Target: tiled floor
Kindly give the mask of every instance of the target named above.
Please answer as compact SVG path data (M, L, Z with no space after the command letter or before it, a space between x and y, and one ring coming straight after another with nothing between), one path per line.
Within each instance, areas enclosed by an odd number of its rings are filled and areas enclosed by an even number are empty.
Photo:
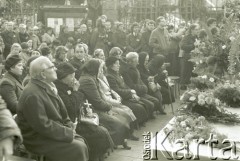
M171 106L169 105L168 107L167 105L165 110L167 113L167 115L155 115L156 117L156 119L148 121L146 124L146 127L143 127L136 131L135 130L135 135L141 138L140 139L139 141L133 141L129 140L128 143L132 148L131 150L125 150L120 146L105 160L108 161L143 161L142 157L143 153L143 138L142 134L145 132L151 132L155 133L159 131L160 131L173 116L172 112L171 111ZM175 110L180 107L178 106L180 105L178 101L177 103L174 103L174 110Z

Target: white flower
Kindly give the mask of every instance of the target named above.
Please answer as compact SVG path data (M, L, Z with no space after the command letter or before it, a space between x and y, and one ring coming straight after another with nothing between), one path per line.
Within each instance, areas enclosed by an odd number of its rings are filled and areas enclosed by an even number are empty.
M198 96L198 100L204 99L206 97L202 94L199 94Z
M209 80L210 82L214 82L214 78L211 77Z
M212 104L213 101L212 98L208 97L206 97L205 100L208 105Z
M191 101L195 101L196 99L196 97L194 96L192 96L188 99Z
M191 129L188 127L186 127L186 131L189 131Z
M231 36L229 39L232 41L236 40L235 39L235 37Z
M225 49L226 47L226 45L224 45L223 44L222 49Z
M202 77L203 79L207 79L207 75L203 75Z
M202 64L203 62L201 59L199 63Z
M187 126L185 121L183 121L179 124L184 128Z
M67 91L68 95L71 95L71 91L69 90Z
M205 101L203 99L199 99L198 102L198 104L202 106L205 105Z

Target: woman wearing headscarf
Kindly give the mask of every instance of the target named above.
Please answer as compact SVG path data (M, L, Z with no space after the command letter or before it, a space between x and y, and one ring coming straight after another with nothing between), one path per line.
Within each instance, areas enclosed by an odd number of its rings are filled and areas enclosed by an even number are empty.
M169 88L171 88L168 83L167 78L167 73L165 69L164 63L165 59L165 57L161 55L156 55L149 63L148 68L151 75L154 76L154 82L159 84L161 86L161 90L160 90L162 94L163 101L161 102L164 104L172 104L170 103L175 102L175 99L172 90Z
M94 124L93 122L85 122L81 120L81 111L84 110L83 108L86 101L84 94L79 91L78 91L80 83L75 79L75 73L76 69L69 63L65 62L60 64L57 67L57 75L58 79L55 82L56 88L57 86L59 96L60 96L64 103L68 112L68 114L72 122L75 122L76 119L78 119L78 124L76 130L77 133L82 136L86 139L89 146L90 158L91 161L96 161L94 160L103 161L104 159L104 155L107 151L107 150L113 146L113 142L109 133L107 129L102 126Z
M115 145L122 145L126 149L130 149L132 148L127 145L127 141L126 138L128 138L129 132L129 128L123 123L122 123L120 119L116 117L116 113L113 113L112 109L112 105L104 100L104 98L102 97L99 85L98 78L99 71L103 71L103 66L101 66L101 63L99 59L94 59L94 58L85 63L82 69L83 72L80 78L80 91L83 92L86 97L93 107L93 111L97 113L99 116L99 120L100 124L101 124L108 129L113 140Z
M154 76L151 75L149 70L148 67L149 57L148 53L144 52L140 52L142 53L139 53L139 60L138 69L140 73L141 78L144 83L148 88L150 90L148 90L150 95L153 96L159 100L159 106L156 107L159 109L157 109L160 113L161 114L166 114L163 109L162 104L162 95L160 91L161 88L160 85L154 82Z

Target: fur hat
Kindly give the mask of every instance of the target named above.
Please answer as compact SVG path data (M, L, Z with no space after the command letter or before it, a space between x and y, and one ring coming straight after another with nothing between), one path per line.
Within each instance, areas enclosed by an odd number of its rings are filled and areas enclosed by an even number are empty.
M70 74L74 73L76 70L70 63L64 62L62 63L57 66L57 70L56 73L57 71L57 76L59 80L60 80L66 77Z
M5 63L5 68L6 70L10 70L11 66L12 67L21 61L22 61L22 60L18 54L11 54L13 55L9 55L6 60Z

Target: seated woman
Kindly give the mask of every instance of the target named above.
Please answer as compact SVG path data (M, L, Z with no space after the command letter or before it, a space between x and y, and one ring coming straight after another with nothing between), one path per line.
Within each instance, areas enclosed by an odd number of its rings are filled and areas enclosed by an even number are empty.
M82 93L78 91L80 83L75 79L75 73L76 69L69 63L64 62L64 63L59 64L57 71L57 75L58 79L55 82L56 88L57 86L59 96L60 96L64 103L68 112L68 114L72 122L76 122L74 121L79 118L78 123L76 130L77 133L82 136L86 139L89 146L90 151L90 160L94 161L98 159L102 161L104 160L104 155L107 151L108 149L113 147L113 142L109 133L107 129L102 126L97 125L92 122L85 122L81 121L80 115L80 111L82 110L85 100L83 93Z
M144 107L144 103L143 103L139 100L136 99L140 98L136 95L136 91L128 87L125 83L122 77L119 72L120 70L120 61L117 57L111 56L106 60L107 72L107 79L111 88L117 92L121 97L122 98L121 102L125 105L129 107L133 112L137 119L137 121L140 125L143 124L147 121L147 113Z
M104 71L100 71L98 75L98 77L99 85L102 96L102 97L106 102L110 103L113 106L112 111L117 113L120 114L115 117L117 117L124 122L127 127L130 128L131 133L130 138L130 139L135 140L139 140L139 138L135 137L133 134L134 128L136 124L136 118L131 109L128 107L124 105L122 105L121 101L121 97L113 90L111 89L107 79L105 75L104 76ZM101 66L106 67L105 64L105 62L101 61Z
M6 60L5 63L5 68L7 71L4 75L4 76L0 83L0 93L7 104L7 108L10 110L13 115L16 114L17 110L18 102L20 96L21 96L23 88L21 78L21 76L23 72L23 67L22 60L19 55L15 55L17 54L13 55L9 55Z
M156 55L149 63L148 68L151 75L155 77L154 78L155 83L157 83L161 86L161 90L160 90L162 94L163 99L162 103L165 104L170 104L174 102L175 102L174 94L170 88L171 88L166 80L167 79L167 75L166 70L165 70L163 65L165 60L165 57L161 55Z
M99 116L99 120L100 124L101 124L108 129L113 140L115 145L122 145L126 149L131 149L131 147L127 146L127 139L126 139L129 135L129 130L124 123L122 123L120 119L118 119L112 111L112 105L104 100L102 97L101 92L99 88L99 83L97 78L98 76L99 71L103 71L103 66L101 66L101 62L97 59L93 58L84 64L83 69L82 67L83 73L80 78L80 91L84 93L86 97L93 106L93 111L97 113Z
M159 101L160 106L158 106L156 110L160 112L160 114L166 114L163 109L162 104L162 95L160 91L161 87L160 85L154 82L154 76L151 75L148 68L149 57L148 53L144 52L140 52L142 53L139 53L139 60L138 69L140 73L141 79L148 88L149 89L148 92L150 95L158 99Z

